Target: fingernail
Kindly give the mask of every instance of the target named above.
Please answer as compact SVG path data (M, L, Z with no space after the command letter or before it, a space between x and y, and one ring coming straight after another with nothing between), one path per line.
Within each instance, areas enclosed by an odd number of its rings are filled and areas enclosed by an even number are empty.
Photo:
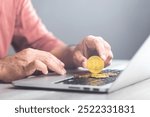
M88 62L84 61L83 60L82 65L85 69L87 65L87 63Z
M62 75L66 74L66 70L64 69L62 69L61 72Z
M103 54L102 53L101 58L105 61L106 60L106 56Z
M44 71L45 76L47 73L48 75L48 70Z
M61 63L61 64L64 68L65 64L62 62Z

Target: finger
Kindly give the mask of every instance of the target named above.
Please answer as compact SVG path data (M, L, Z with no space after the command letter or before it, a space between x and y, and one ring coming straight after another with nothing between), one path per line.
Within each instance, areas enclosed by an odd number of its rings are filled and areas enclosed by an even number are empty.
M112 51L109 51L108 54L107 58L105 62L105 67L110 65L112 61L113 56Z
M52 57L55 62L59 65L61 65L59 66L64 68L65 64L63 62L53 55L49 53L48 56L50 59Z
M80 66L86 68L87 58L83 56L83 54L79 51L77 51L74 53L74 57L75 63L79 68Z
M104 42L103 38L90 35L90 36L87 37L87 39L85 39L86 44L89 49L96 50L97 54L105 61L106 59L106 51L104 45L104 44L103 40Z
M47 66L42 62L38 60L36 60L28 64L25 68L26 76L28 76L32 74L37 70L41 71L43 74L47 74L48 72Z
M106 66L110 65L113 57L113 54L111 50L111 46L104 40L104 44L107 56L105 63Z
M63 65L62 62L54 56L53 55L49 55L49 59L48 57L45 61L46 65L47 63L48 68L57 73L63 75L67 72L66 71L64 67L64 63Z
M64 67L62 67L53 60L52 59L48 61L46 61L46 63L49 69L59 74L64 75L66 73L66 69L65 71Z
M59 74L63 74L62 75L66 73L66 70L64 68L64 63L62 62L54 56L48 52L46 52L42 51L41 54L41 56L39 58L42 62L46 64L49 69Z
M47 59L54 58L52 59L60 65L64 67L65 66L64 63L57 58L49 52L43 51L38 51L40 52L40 56L36 59L41 59L39 60L43 61Z
M104 44L103 39L99 38L96 38L94 41L96 50L100 57L105 61L107 56L106 53L105 47Z

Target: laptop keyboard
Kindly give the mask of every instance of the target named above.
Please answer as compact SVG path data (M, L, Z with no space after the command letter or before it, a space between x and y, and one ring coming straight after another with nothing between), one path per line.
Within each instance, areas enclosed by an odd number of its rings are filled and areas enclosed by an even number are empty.
M80 74L72 76L72 78L71 78L57 82L55 83L58 84L64 84L79 85L84 85L99 86L104 85L115 81L118 76L121 72L121 70L112 70L106 69L108 70L103 70L102 73L108 74L108 77L104 78L99 78L85 77L77 77L81 75Z

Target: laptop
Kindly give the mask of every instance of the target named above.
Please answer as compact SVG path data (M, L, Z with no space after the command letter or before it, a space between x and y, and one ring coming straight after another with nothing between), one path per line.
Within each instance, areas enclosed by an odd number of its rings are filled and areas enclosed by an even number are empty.
M107 78L97 78L87 77L88 71L85 69L81 69L70 71L65 75L58 75L54 73L50 73L47 75L31 76L25 79L17 80L12 82L12 83L15 87L32 88L54 90L61 90L66 91L64 90L73 91L93 92L103 93L107 93L115 91L120 89L147 79L150 78L150 36L149 36L136 53L130 61L128 65L125 67L119 67L120 65L117 65L118 67L114 66L115 67L105 68L102 72L109 75L108 76Z

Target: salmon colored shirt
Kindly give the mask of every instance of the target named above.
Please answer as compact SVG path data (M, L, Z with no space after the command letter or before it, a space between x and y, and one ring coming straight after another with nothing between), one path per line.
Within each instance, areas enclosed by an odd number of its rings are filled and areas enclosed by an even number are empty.
M31 47L32 48L38 49L46 51L49 51L53 49L57 46L59 46L59 44L61 41L56 38L52 33L48 32L46 28L42 23L35 11L30 0L0 0L0 58L5 57L11 44L12 44L16 51L19 51L25 48Z

